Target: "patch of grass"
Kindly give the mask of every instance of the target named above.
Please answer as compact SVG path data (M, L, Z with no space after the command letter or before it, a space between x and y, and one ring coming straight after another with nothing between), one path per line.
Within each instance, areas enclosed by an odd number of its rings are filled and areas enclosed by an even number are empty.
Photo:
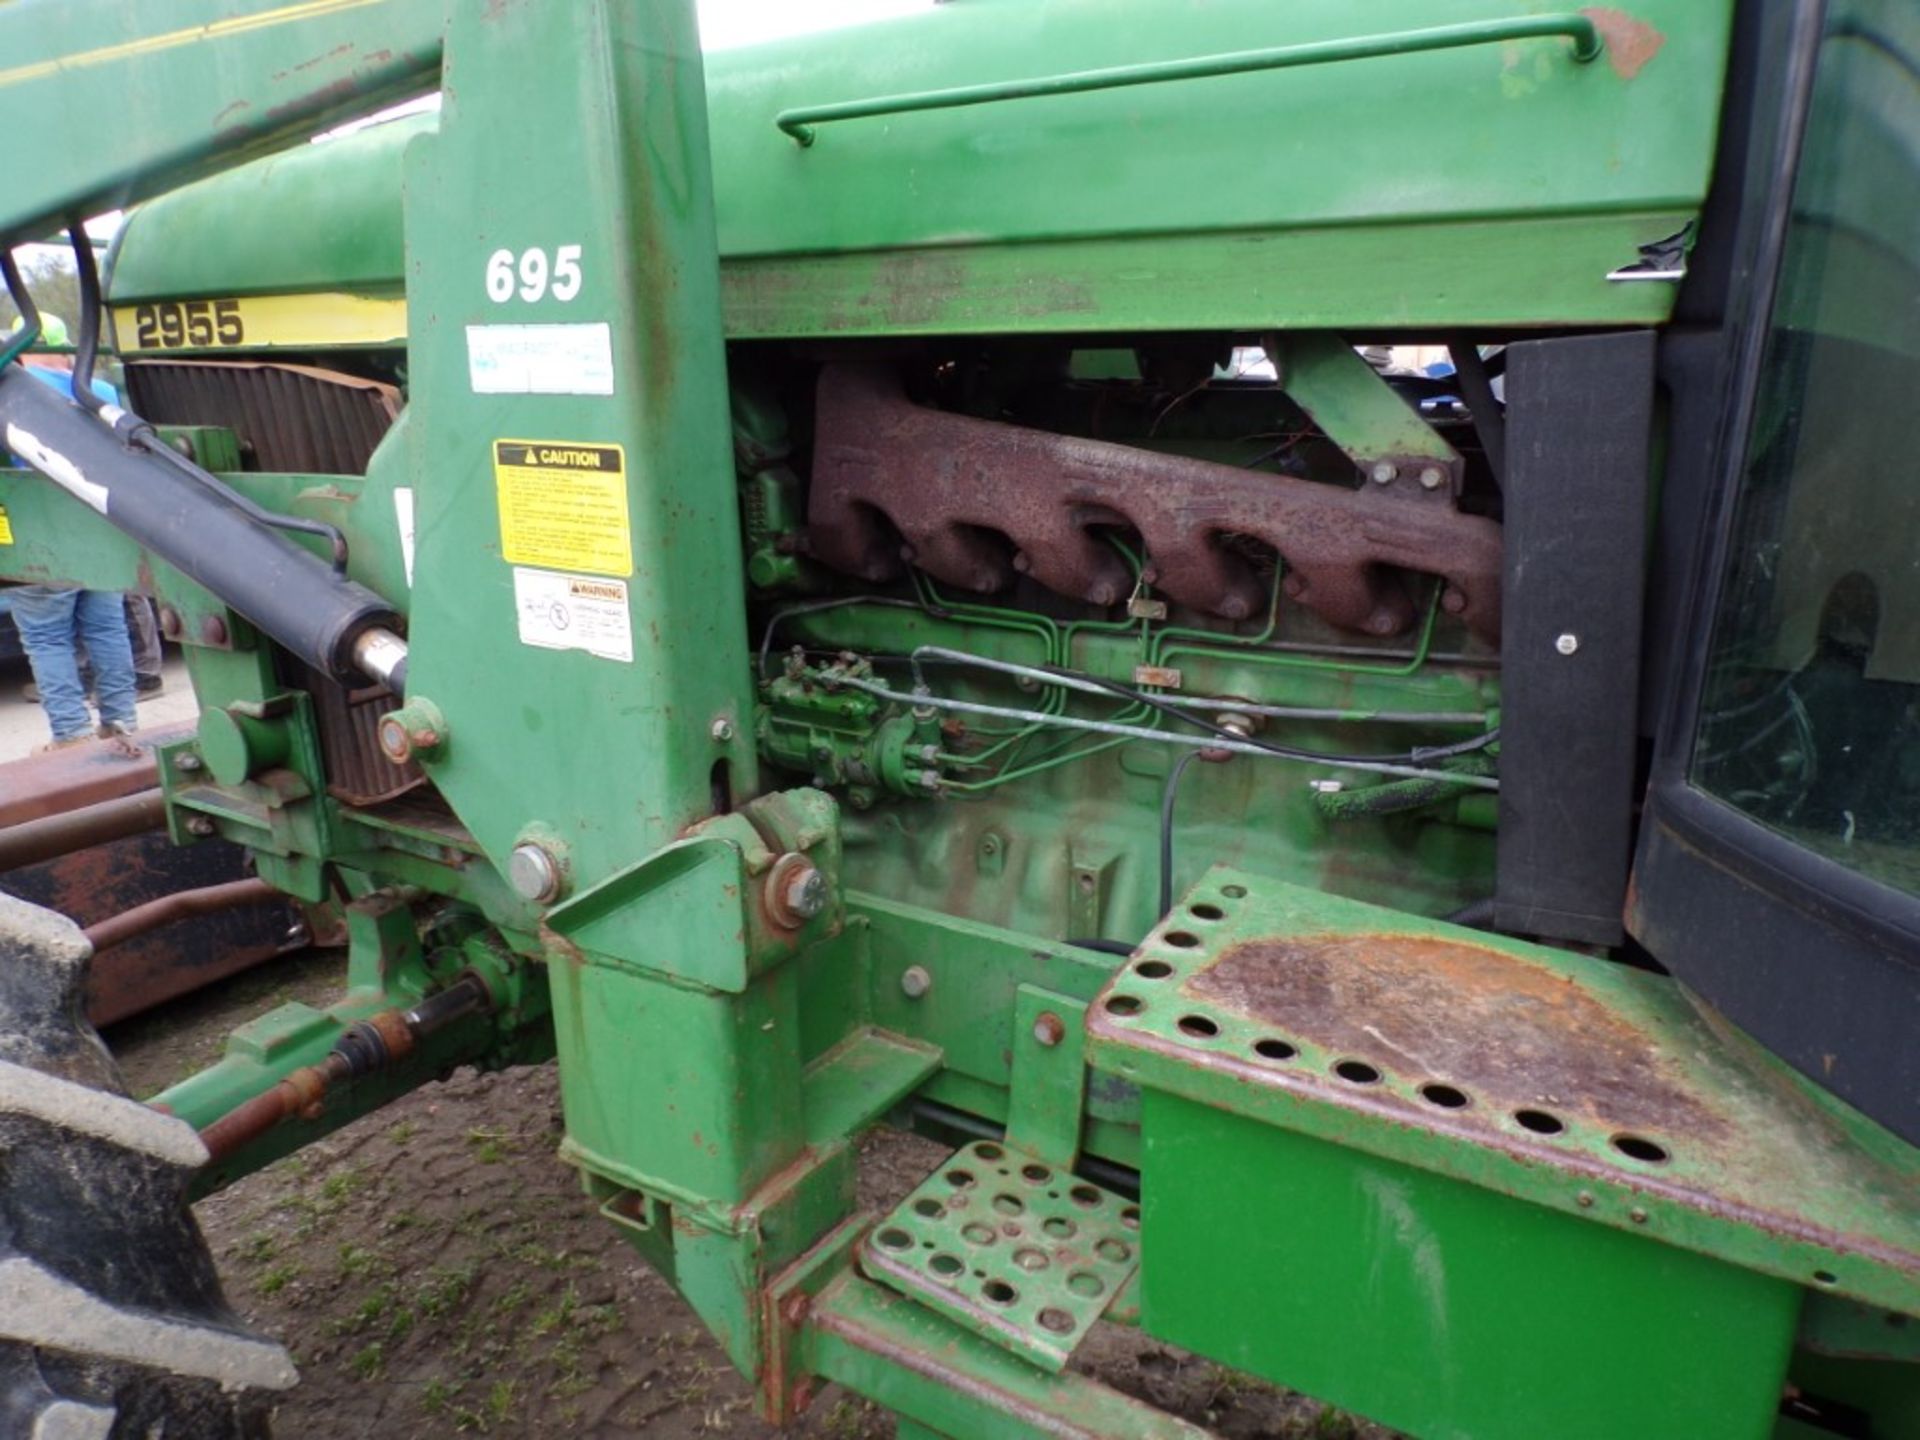
M867 1402L841 1398L822 1420L820 1432L825 1440L866 1440L870 1433L869 1420L873 1413L873 1407Z
M475 1157L480 1163L493 1164L504 1160L513 1148L505 1132L480 1128L469 1130L466 1137L469 1144L473 1146Z
M1309 1440L1356 1440L1357 1432L1354 1420L1347 1414L1330 1406L1323 1406L1313 1420Z
M438 1267L431 1271L416 1296L416 1305L421 1314L430 1318L437 1318L451 1312L467 1300L478 1274L478 1264L469 1264L453 1269Z
M302 1274L302 1268L298 1263L286 1262L276 1266L262 1275L256 1283L256 1290L263 1295L273 1295L278 1293Z
M439 1377L433 1377L422 1389L420 1402L423 1410L432 1415L445 1414L452 1406L453 1401L464 1387L464 1381L448 1382Z
M518 1282L494 1300L492 1309L503 1314L510 1313L524 1306L532 1297L531 1289L525 1282Z
M389 1127L387 1133L388 1139L397 1144L405 1144L418 1132L418 1124L411 1120L403 1120Z
M254 1264L263 1263L272 1258L277 1251L279 1242L276 1236L266 1231L257 1231L247 1237L237 1248L236 1252L239 1258L247 1263Z
M349 1360L348 1367L352 1374L364 1381L374 1380L382 1373L385 1361L385 1345L376 1341L363 1348Z
M537 1313L529 1325L529 1333L537 1338L557 1331L571 1319L577 1304L577 1295L573 1287L569 1285L556 1305Z
M504 1422L513 1412L515 1398L516 1384L513 1380L499 1380L491 1387L486 1401L485 1410L489 1420L495 1423Z
M341 1245L339 1249L339 1269L342 1276L370 1278L395 1274L395 1265L376 1250L349 1242Z

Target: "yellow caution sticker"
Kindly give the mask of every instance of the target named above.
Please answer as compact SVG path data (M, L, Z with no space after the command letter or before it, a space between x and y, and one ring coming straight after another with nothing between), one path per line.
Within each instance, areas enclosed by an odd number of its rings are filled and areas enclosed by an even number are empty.
M508 563L612 576L629 576L633 570L624 450L621 446L564 441L494 440L493 451L503 557Z
M15 542L9 516L4 506L0 506L0 545L12 546Z

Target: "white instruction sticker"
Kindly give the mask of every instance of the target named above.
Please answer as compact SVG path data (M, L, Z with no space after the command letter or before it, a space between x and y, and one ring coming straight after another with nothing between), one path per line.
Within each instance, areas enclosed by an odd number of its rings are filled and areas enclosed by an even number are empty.
M396 487L393 494L399 541L401 547L406 584L410 590L414 582L415 534L414 493L411 487Z
M513 567L519 637L523 644L543 648L584 650L599 657L632 663L633 651L627 582L623 580Z
M610 325L603 323L468 325L466 330L471 390L480 394L612 395L614 391Z

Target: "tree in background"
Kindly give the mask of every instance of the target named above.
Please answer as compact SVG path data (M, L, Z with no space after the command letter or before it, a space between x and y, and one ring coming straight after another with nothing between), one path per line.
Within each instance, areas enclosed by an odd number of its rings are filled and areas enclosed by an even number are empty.
M43 311L58 315L72 328L77 324L79 310L78 278L71 252L62 245L23 246L16 254L22 278L35 304ZM4 292L4 285L0 285L0 335L10 329L19 312Z

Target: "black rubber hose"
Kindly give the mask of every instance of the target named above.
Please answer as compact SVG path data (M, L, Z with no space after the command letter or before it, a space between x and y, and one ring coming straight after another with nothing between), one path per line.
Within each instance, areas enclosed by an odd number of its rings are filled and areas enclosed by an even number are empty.
M1494 393L1486 363L1472 339L1456 336L1448 346L1459 382L1459 388L1467 405L1496 487L1505 490L1505 438L1504 411Z
M92 383L97 354L102 305L99 275L83 220L76 215L69 220L69 240L75 256L80 308L73 366L71 390L74 402L96 415L107 403L92 392Z
M1179 783L1187 767L1201 755L1199 750L1188 750L1171 767L1163 792L1160 821L1158 918L1164 920L1172 908L1174 883L1173 826Z
M1063 943L1074 947L1121 956L1130 956L1136 947L1128 942L1098 938L1070 938Z

